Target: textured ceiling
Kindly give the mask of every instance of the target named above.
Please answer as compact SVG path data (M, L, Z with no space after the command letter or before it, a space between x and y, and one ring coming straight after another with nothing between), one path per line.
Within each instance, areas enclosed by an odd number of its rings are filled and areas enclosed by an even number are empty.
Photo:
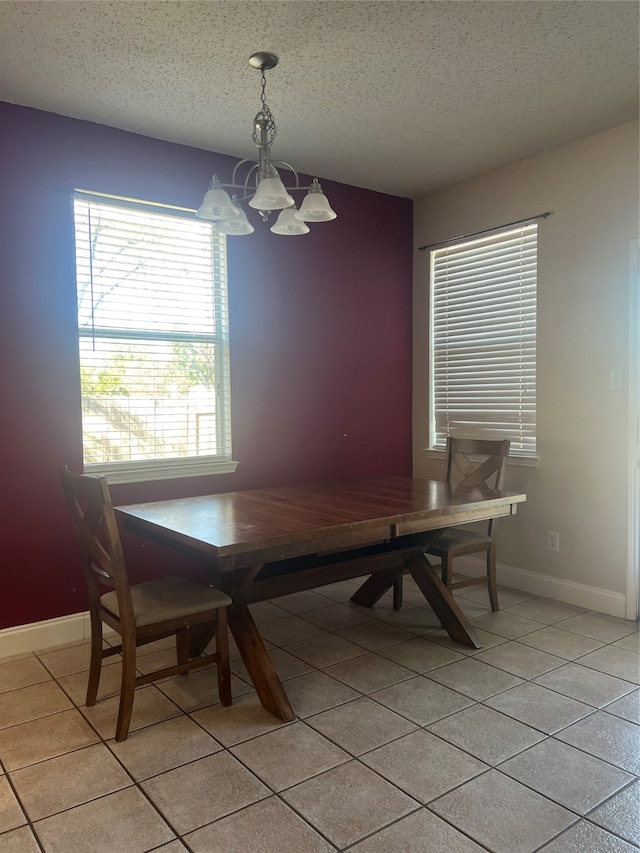
M638 3L625 0L511 0L396 2L313 2L229 2L225 0L100 2L0 1L2 99L218 152L253 158L252 120L259 107L260 74L248 66L248 57L259 49L277 53L281 64L268 74L267 97L279 128L272 155L307 173L413 198L434 188L633 120L638 114Z

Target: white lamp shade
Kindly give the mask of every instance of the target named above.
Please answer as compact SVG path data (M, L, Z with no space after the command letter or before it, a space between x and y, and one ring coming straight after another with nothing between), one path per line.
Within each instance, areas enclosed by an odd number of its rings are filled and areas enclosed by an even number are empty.
M266 177L261 180L258 185L254 196L249 202L249 206L258 210L281 210L289 207L295 203L294 199L290 196L279 177L276 176L272 177Z
M237 236L251 234L255 230L248 220L245 212L240 207L234 207L238 214L232 218L218 221L216 225L216 230L220 233L228 235L235 235Z
M310 222L316 222L329 221L337 218L337 215L332 209L327 198L322 191L315 189L308 192L303 201L299 211L295 212L295 217L300 220Z
M241 214L233 219L221 219L216 224L216 231L221 234L225 234L229 237L239 237L243 234L253 234L255 229L248 219L246 214L243 210Z
M309 233L310 229L304 222L296 218L295 213L297 212L294 204L294 206L281 211L276 222L270 229L273 233L286 236L292 236Z
M196 216L200 218L214 221L233 218L238 215L238 210L233 204L227 192L221 188L211 188L206 193L200 207L196 212Z

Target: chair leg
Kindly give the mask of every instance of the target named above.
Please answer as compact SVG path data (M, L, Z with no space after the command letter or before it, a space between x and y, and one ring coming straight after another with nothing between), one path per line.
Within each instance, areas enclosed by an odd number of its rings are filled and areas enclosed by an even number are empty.
M116 741L121 742L127 739L132 713L135 690L136 668L136 650L135 637L122 635L122 674L119 710L116 731Z
M441 558L442 582L450 591L453 578L453 559L448 553Z
M102 664L102 623L99 615L92 610L91 615L91 651L89 675L85 705L90 707L95 705L100 680Z
M393 583L393 610L396 611L402 609L403 599L403 579L402 575Z
M492 611L496 613L499 609L495 560L495 548L493 543L487 552L487 576L490 602Z
M218 689L221 702L223 706L230 706L232 702L230 675L229 648L228 639L227 617L225 608L219 608L217 612L216 629L216 651L219 656L217 663L217 671Z

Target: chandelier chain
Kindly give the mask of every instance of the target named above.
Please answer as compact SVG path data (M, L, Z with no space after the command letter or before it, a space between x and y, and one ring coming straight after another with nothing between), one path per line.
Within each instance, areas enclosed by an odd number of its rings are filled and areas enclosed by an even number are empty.
M264 65L261 70L261 101L263 109L264 110L270 111L266 103L266 78Z
M277 132L274 118L266 101L266 83L265 66L261 66L261 109L256 116L254 120L253 140L258 148L270 148L275 138Z

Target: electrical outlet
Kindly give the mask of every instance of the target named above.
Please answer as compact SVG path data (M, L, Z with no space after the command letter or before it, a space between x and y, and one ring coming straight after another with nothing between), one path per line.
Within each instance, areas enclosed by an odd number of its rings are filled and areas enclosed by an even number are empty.
M547 549L551 551L559 552L559 532L555 531L548 530L546 534L547 540Z

